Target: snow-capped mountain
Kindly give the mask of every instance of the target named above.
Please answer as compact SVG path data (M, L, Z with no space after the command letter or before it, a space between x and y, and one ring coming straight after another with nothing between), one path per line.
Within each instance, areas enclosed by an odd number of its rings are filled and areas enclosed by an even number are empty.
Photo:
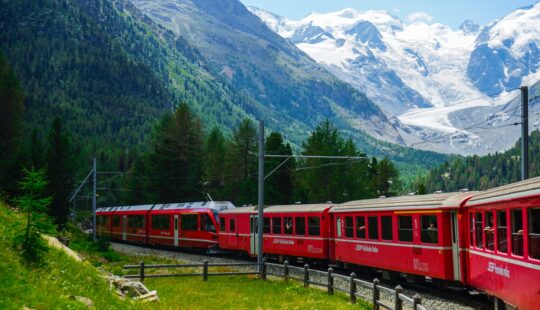
M468 19L456 30L442 24L419 21L405 23L385 11L361 11L350 9L324 14L312 13L300 20L292 20L252 7L248 9L266 23L268 27L293 43L336 75L364 92L398 123L403 132L399 132L409 145L441 151L465 154L482 154L510 147L516 140L503 142L491 139L489 134L476 133L466 129L473 118L466 115L473 110L496 113L499 105L505 104L520 94L512 91L522 84L533 84L539 79L540 53L538 46L540 38L540 3L526 8L519 9L499 20L482 27ZM435 145L422 142L453 135L460 136L459 143L454 143L449 139ZM476 113L476 121L481 113Z

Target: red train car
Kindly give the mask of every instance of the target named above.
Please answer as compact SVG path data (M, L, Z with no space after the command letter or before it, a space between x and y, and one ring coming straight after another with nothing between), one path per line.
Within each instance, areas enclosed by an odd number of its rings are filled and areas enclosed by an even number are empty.
M277 258L282 261L286 258L292 258L303 261L308 260L329 260L331 256L330 238L332 233L329 211L333 204L298 205L282 205L265 208L264 213L263 239L264 241L263 248L265 256ZM220 239L220 248L245 252L252 256L256 256L258 244L257 231L257 207L245 207L220 213L220 224L221 228Z
M114 240L124 241L138 243L147 243L147 218L148 214L152 209L154 205L140 205L136 206L129 206L117 207L112 210L112 230L111 239Z
M186 248L208 248L216 246L218 242L217 214L215 210L205 203L200 202L198 203L180 203L155 205L149 214L148 237L148 243L152 245L163 245Z
M105 238L110 239L112 235L112 225L111 227L112 221L112 214L115 207L107 207L105 208L98 208L96 211L96 227L97 225L96 235L101 238Z
M393 275L404 273L448 281L461 281L464 275L465 256L460 253L460 248L466 244L459 234L460 228L459 223L463 216L463 206L472 193L445 193L419 196L409 196L363 200L345 203L333 208L330 212L333 217L335 248L335 260L354 266L364 266L396 272L384 274Z
M540 309L540 177L493 189L477 195L467 202L468 232L468 271L466 280L468 284L497 298L497 302L501 303L500 299L520 309Z
M231 202L197 202L117 207L103 208L96 210L97 222L97 235L114 240L155 245L162 245L186 248L210 248L218 245L218 212L235 208Z
M257 225L257 223L253 226L253 222L257 217L257 209L254 207L243 207L225 211L219 214L220 227L219 240L219 247L226 250L239 251L243 253L246 253L251 256L256 256L257 252L256 241L256 234L254 230Z

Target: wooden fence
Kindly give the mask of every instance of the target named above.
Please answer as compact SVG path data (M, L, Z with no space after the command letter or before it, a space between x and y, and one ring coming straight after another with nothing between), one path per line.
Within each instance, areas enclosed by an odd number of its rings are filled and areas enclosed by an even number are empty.
M255 275L259 275L261 279L266 280L267 275L282 277L286 282L292 279L303 283L304 287L307 288L311 285L325 287L329 295L333 295L336 290L341 291L349 295L349 299L352 304L356 303L357 297L362 297L358 291L358 286L366 288L372 291L372 302L374 310L379 310L382 308L392 310L402 310L404 303L409 304L415 310L427 310L422 304L422 298L417 294L412 298L403 294L403 288L399 285L392 289L380 285L380 281L377 278L370 282L358 279L354 272L347 276L335 273L332 268L328 268L328 272L310 269L308 264L305 264L303 268L289 265L288 260L281 264L277 264L264 262L261 266L257 263L209 263L205 261L201 264L183 264L165 265L159 264L147 265L142 260L139 265L127 265L122 268L127 269L138 269L140 273L123 276L126 278L133 278L138 279L143 283L145 278L175 277L194 276L201 276L203 281L207 281L209 276ZM146 274L145 269L170 269L172 268L202 268L201 272L191 273L157 274ZM260 267L258 271L222 272L209 272L208 267ZM392 304L386 303L380 298L381 291L393 296L394 300ZM334 279L339 279L348 282L349 286L347 289L334 285ZM311 275L318 274L326 281L313 281ZM301 278L290 274L291 269L303 275ZM268 272L268 266L283 271L281 272Z

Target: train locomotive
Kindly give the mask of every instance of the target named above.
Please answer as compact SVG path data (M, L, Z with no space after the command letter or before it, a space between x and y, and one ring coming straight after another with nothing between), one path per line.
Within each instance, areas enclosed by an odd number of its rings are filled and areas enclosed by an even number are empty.
M500 307L505 303L519 309L540 309L540 177L481 192L460 192L361 200L338 204L304 204L269 206L264 208L263 247L265 256L281 261L285 260L323 264L341 264L352 269L371 268L383 271L383 275L391 277L405 274L409 279L429 279L440 284L456 283L483 291L493 297ZM152 245L163 245L182 248L219 249L256 256L258 244L257 207L236 208L229 202L200 202L194 203L103 208L97 210L97 235L115 240Z

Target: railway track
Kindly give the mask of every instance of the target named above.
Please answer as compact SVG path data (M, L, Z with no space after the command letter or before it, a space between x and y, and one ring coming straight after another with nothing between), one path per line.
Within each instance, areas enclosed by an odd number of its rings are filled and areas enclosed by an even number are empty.
M413 296L418 293L422 296L422 304L431 309L464 309L477 310L492 309L492 305L485 294L477 293L472 292L463 288L453 290L449 289L438 289L427 284L425 285L409 283L407 281L398 279L390 281L386 280L381 281L382 285L391 288L393 288L399 284L404 288L404 295ZM158 248L150 248L122 243L111 243L112 248L119 252L127 254L146 256L161 256L181 260L190 263L200 263L206 260L210 263L235 263L240 262L253 261L252 258L227 255L206 255L199 252L182 250L182 251ZM382 280L382 275L361 273L357 277L366 281L372 281L375 276ZM335 272L345 275L351 274L348 270L340 268L335 270ZM340 283L338 280L335 284L348 288L349 282ZM370 296L366 291L365 296ZM326 280L321 278L316 280ZM393 296L388 296L389 300Z

